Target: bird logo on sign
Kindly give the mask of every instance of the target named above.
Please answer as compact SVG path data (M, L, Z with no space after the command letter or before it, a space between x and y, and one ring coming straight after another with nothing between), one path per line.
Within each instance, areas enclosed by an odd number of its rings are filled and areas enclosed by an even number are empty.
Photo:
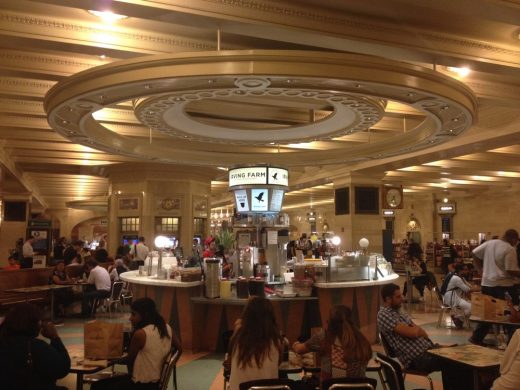
M261 192L257 195L259 196L254 197L260 202L264 202L264 199L262 199L264 194L264 192Z
M277 179L278 172L277 172L273 174L272 177L274 180L278 180Z

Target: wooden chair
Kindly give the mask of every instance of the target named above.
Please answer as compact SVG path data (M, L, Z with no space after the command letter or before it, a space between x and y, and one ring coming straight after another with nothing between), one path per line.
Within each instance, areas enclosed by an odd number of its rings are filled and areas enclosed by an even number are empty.
M421 376L426 377L429 383L430 390L434 390L433 382L428 372L418 370L410 369L405 370L401 370L403 378L403 384L405 378L407 374ZM388 342L382 333L378 334L384 349L387 356L391 358L395 358L397 356Z
M377 386L377 380L372 378L349 378L346 377L342 378L334 378L328 379L323 381L322 386L322 390L334 390L338 389L361 390L375 390Z

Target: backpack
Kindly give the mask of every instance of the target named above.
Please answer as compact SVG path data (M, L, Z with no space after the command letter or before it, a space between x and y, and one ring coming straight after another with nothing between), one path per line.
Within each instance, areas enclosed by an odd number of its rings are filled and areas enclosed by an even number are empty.
M443 281L441 286L440 289L440 293L443 295L448 291L447 288L451 279L455 274L454 272L449 272L451 273L448 273Z

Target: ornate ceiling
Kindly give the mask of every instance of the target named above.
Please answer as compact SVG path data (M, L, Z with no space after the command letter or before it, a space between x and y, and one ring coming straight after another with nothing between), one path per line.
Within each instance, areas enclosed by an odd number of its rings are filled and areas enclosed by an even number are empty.
M31 194L35 208L63 208L67 202L107 195L109 190L106 172L109 165L143 161L229 167L237 163L270 162L290 166L293 195L287 195L285 204L290 207L314 201L331 202L332 182L352 172L379 178L390 184L402 184L409 192L478 191L514 185L520 176L519 140L520 90L520 6L515 2L494 0L466 2L461 0L428 2L406 1L237 1L217 0L144 2L136 0L110 1L111 11L128 17L109 24L86 11L104 9L108 2L56 0L45 1L3 0L0 5L0 161L2 165L1 196ZM215 181L216 204L225 201L224 186ZM471 73L463 79L447 67L470 67ZM215 168L216 181L225 176Z

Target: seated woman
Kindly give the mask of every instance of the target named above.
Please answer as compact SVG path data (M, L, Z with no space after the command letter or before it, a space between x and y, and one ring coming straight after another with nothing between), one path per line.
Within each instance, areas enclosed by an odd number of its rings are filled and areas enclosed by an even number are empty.
M56 386L56 380L65 377L69 372L71 363L67 350L58 335L56 329L52 323L42 323L42 315L39 308L29 303L21 303L10 309L0 327L0 367L1 389L24 390L29 389L48 390L62 388ZM50 339L50 344L38 337L40 330L43 337Z
M273 306L266 298L254 296L249 301L242 314L240 321L237 321L234 333L230 341L231 361L230 390L238 390L241 383L253 380L278 378L278 367L281 360L282 346L282 339L276 323Z
M295 342L292 348L295 352L301 354L309 352L319 352L321 363L321 381L332 378L339 377L364 377L367 364L372 356L372 352L370 344L365 337L353 323L352 316L352 311L346 305L336 305L331 310L327 328L326 330L319 333L312 337L304 343Z
M520 329L515 331L509 343L502 360L500 363L500 377L495 380L491 389L492 390L517 390L520 386Z
M120 389L137 390L156 390L159 382L164 361L172 347L182 350L180 342L170 326L165 321L156 308L155 302L148 297L138 299L132 303L130 320L134 330L129 346L127 359L128 375L106 379L92 384L91 390L107 389L114 390Z
M74 299L74 295L72 289L63 289L55 290L54 293L55 304L54 306L55 316L59 316L60 314L64 314L65 309L72 303ZM55 264L53 271L49 279L49 284L64 285L69 284L73 281L66 275L65 269L65 265L64 260L58 260Z

